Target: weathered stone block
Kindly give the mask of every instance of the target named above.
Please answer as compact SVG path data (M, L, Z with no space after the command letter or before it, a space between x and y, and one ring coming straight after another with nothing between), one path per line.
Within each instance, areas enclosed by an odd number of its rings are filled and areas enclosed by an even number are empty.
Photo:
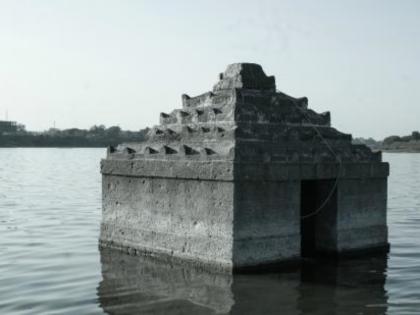
M386 207L388 164L381 162L381 155L364 146L351 144L351 136L330 127L330 112L320 114L308 108L308 98L294 98L276 90L274 77L266 76L260 65L253 64L234 64L229 66L211 92L194 97L182 95L182 108L160 115L160 125L151 128L144 142L123 144L109 150L101 165L103 180L103 217L101 227L100 242L102 246L118 248L130 253L151 255L164 260L188 261L225 270L234 270L299 259L300 257L325 252L341 253L387 246Z

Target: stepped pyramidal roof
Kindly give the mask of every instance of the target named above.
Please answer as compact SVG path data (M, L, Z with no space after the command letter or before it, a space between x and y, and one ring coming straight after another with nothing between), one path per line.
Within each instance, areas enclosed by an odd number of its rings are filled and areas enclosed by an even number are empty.
M160 124L151 128L144 142L138 143L123 144L109 150L108 159L159 159L176 160L180 159L197 160L231 160L239 162L271 162L314 163L337 162L380 162L381 154L372 152L367 146L351 144L352 137L331 127L330 112L318 113L308 108L308 101L307 97L295 98L277 90L274 76L267 76L260 65L251 63L236 63L228 66L224 73L219 74L219 80L213 87L212 91L193 97L182 95L182 108L160 114Z

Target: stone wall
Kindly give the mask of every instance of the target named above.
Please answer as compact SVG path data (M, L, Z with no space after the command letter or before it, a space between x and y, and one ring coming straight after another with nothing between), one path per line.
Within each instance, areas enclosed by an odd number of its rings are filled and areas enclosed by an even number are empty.
M232 266L233 224L233 205L234 187L233 182L223 181L189 180L162 178L113 176L103 176L103 214L100 239L102 244L109 247L121 248L132 253L141 252L142 254L157 255L164 259L174 258L196 261L200 264L211 264L213 268L230 270Z
M337 200L338 204L337 213L337 251L341 252L379 247L386 247L388 238L386 213L387 203L387 178L361 178L355 179L340 180L338 187L338 193Z
M234 265L238 268L249 266L258 266L263 262L267 264L281 261L285 262L300 259L300 181L245 181L237 181L235 188L234 215L234 233L233 256Z

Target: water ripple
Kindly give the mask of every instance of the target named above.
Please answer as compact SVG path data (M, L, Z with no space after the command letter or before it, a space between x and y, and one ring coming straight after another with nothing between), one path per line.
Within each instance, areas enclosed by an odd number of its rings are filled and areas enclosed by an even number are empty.
M209 274L201 270L162 264L142 258L97 249L101 206L99 159L105 155L104 149L0 149L0 294L0 314L228 314L368 314L419 314L420 306L420 181L420 154L385 154L383 158L391 163L391 174L389 182L388 216L391 250L390 255L343 261L338 263L318 262L306 266L298 271L260 275L234 275Z

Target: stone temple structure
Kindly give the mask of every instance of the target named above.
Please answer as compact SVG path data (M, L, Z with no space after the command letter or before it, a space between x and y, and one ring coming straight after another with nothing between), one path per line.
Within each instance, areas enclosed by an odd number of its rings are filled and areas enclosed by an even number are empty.
M195 97L182 95L182 108L160 115L160 125L151 128L144 142L122 144L115 148L109 148L107 156L100 165L103 178L103 213L100 237L100 246L121 249L133 254L144 254L167 260L173 260L211 266L230 271L295 260L320 254L341 254L388 248L386 216L388 164L381 161L381 152L375 153L365 146L352 144L351 135L340 132L330 126L330 112L318 113L308 108L308 98L294 98L276 90L275 78L265 74L260 65L248 63L230 64L211 91Z

